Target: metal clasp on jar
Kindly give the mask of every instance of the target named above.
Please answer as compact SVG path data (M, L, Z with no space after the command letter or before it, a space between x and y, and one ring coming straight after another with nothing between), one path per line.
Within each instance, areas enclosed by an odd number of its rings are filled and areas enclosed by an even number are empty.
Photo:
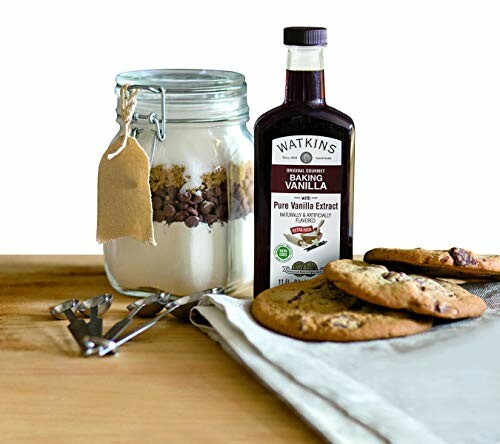
M151 124L155 126L155 136L153 139L153 143L150 158L150 166L154 157L157 141L163 142L166 138L166 90L161 87L154 87L142 85L131 85L128 89L141 89L160 94L161 96L161 118L158 120L158 115L154 112L152 112L148 115L146 115L135 112L133 116L133 121L136 122L141 119L146 120ZM132 136L136 137L138 130L137 128L132 128Z

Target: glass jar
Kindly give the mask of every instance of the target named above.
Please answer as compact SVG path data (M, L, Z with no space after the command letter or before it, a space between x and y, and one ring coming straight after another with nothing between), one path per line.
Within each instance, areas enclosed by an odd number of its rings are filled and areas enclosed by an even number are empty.
M218 286L225 286L228 293L242 297L251 296L253 276L253 145L251 136L247 129L248 113L245 77L236 72L205 70L150 70L123 73L117 76L117 93L124 83L138 90L137 103L132 126L133 133L150 158L150 181L156 246L147 245L130 238L121 238L104 244L105 269L110 282L115 289L127 295L142 296L146 293L164 291L178 296Z

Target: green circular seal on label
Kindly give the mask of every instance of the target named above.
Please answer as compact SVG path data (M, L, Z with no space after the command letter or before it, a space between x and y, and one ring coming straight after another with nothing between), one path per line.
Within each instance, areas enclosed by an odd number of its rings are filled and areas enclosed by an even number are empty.
M291 247L288 245L283 243L277 245L274 250L274 257L280 262L287 262L291 259L293 255L293 251Z

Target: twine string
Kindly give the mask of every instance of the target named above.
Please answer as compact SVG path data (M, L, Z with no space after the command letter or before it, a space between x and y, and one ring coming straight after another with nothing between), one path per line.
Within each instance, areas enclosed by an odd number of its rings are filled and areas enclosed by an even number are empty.
M120 112L121 116L120 127L121 125L120 133L123 137L120 147L112 153L108 154L108 160L111 160L122 152L126 146L130 133L131 124L137 101L137 95L138 91L135 89L129 90L129 84L124 84L120 90Z

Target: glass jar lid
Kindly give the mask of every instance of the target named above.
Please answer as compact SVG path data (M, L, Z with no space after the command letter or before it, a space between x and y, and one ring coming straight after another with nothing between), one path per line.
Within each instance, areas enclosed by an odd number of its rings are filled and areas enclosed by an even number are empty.
M126 84L138 90L136 113L139 117L161 112L162 100L162 89L165 101L165 114L167 122L210 122L232 120L241 120L248 121L248 108L246 96L247 89L244 76L238 72L214 70L175 69L162 69L158 70L145 70L125 72L120 74L116 77L116 86L115 90L118 96L120 87Z

